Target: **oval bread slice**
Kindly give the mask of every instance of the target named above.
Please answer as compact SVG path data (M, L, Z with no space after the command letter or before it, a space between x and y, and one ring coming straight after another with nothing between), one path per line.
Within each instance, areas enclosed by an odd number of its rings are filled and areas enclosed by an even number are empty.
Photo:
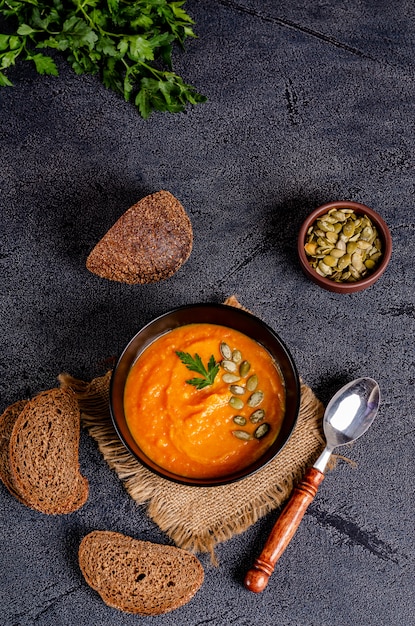
M18 417L27 403L27 400L20 400L6 408L2 415L0 417L0 478L11 494L24 504L26 504L16 487L10 467L9 446L10 438L15 424Z
M9 449L10 471L15 489L24 503L33 508L47 514L64 514L72 512L84 504L88 497L88 481L80 472L79 460L80 410L73 390L57 388L42 392L26 403L16 420L10 436Z
M86 260L87 269L100 277L129 284L142 284L153 283L170 277L183 265L190 255L193 242L193 233L190 220L181 203L169 192L163 190L145 197L126 211L95 246Z
M202 565L194 555L180 548L135 539L116 532L106 531L93 531L82 539L79 550L79 565L86 581L100 596L107 605L125 612L143 615L157 615L169 612L188 603L203 583L204 573Z

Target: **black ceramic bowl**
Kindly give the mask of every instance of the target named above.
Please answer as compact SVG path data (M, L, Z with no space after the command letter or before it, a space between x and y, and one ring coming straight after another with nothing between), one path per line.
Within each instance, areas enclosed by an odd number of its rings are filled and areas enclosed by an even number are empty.
M294 428L298 415L300 404L300 385L296 367L290 354L278 335L268 326L256 317L244 311L231 306L215 304L197 304L178 308L155 319L140 330L128 344L120 357L112 375L110 389L110 412L115 429L120 439L133 456L148 469L166 479L186 485L199 486L217 486L237 481L257 471L271 461L281 450L288 440ZM226 326L239 331L260 343L271 354L278 366L284 380L286 396L286 408L283 423L277 439L255 463L232 474L214 478L189 478L172 473L159 466L146 456L130 433L124 412L124 389L127 377L133 364L146 347L163 334L180 326L194 323L211 323Z

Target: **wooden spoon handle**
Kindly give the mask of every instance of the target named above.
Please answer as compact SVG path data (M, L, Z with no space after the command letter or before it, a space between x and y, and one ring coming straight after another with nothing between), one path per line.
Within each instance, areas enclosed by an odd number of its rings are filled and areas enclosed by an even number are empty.
M275 524L268 538L259 558L255 559L253 567L246 574L244 584L247 589L253 592L258 593L264 590L273 571L276 563L288 545L296 531L309 505L316 495L319 486L324 478L324 473L312 467L306 471L303 479L293 491L292 495Z

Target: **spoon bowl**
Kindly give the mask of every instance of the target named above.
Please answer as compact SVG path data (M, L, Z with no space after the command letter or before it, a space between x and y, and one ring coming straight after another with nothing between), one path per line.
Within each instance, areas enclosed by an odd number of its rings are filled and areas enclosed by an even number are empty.
M376 381L371 378L359 378L343 386L332 398L326 408L323 423L323 428L326 440L326 446L322 453L315 463L313 467L324 473L328 460L332 453L334 448L354 441L366 432L375 418L380 402L380 390Z
M255 559L254 565L247 573L244 582L246 588L256 593L260 592L265 588L277 562L295 533L309 505L317 494L318 487L324 478L324 471L334 448L352 442L365 433L372 423L376 415L380 401L380 392L378 384L371 378L359 378L343 386L332 398L328 404L324 415L323 428L326 439L326 445L322 453L313 466L307 470L302 481L298 484L271 532L259 558Z

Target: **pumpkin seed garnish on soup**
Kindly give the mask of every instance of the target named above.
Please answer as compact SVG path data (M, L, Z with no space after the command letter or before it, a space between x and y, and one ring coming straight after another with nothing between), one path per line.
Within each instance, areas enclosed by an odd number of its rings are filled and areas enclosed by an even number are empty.
M264 395L263 391L257 390L258 382L258 376L254 373L247 377L251 369L251 363L247 360L243 360L242 352L238 349L232 349L226 342L221 341L219 349L223 359L220 364L225 371L222 377L222 381L230 385L229 390L232 395L229 401L229 405L236 410L241 410L246 406L241 397L247 392L252 392L247 402L247 407L254 408L263 403ZM247 430L241 430L231 431L236 438L246 441L263 438L269 431L271 426L267 423L264 423L254 431L253 435ZM251 424L257 424L265 419L265 409L258 408L247 417L239 414L233 416L233 422L240 426L244 426L248 423L248 419ZM245 379L245 385L241 379Z

